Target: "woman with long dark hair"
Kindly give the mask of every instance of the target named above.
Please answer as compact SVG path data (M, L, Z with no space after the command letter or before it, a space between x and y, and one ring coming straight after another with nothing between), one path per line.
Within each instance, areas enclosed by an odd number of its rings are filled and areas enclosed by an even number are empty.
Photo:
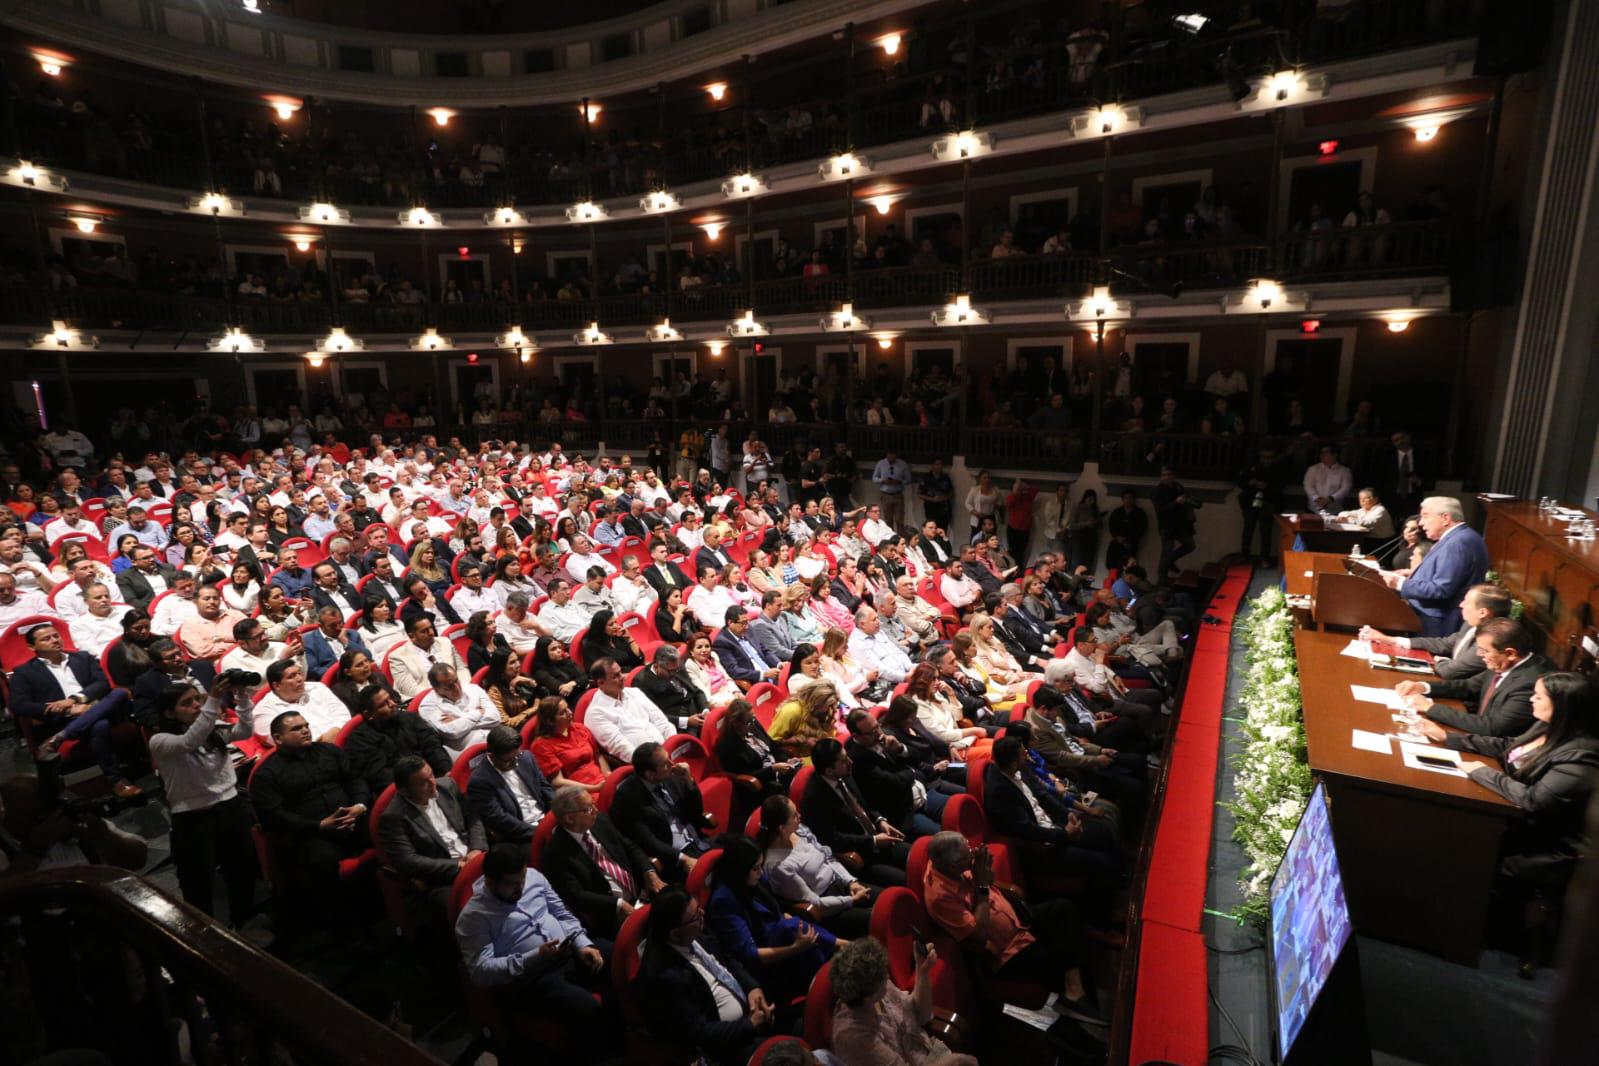
M467 657L468 668L473 674L489 665L493 655L500 652L510 655L510 649L505 637L498 633L495 619L486 611L477 611L470 616L466 624L465 634L469 641Z
M801 763L798 758L782 759L775 743L755 715L748 701L741 698L731 701L721 719L715 752L717 760L724 772L754 778L760 785L763 795L771 796L786 792L789 782Z
M388 683L369 654L359 649L351 648L340 656L337 673L330 689L353 714L359 713L358 699L360 692L373 685L377 685L388 690L397 703L404 703Z
M706 905L707 919L723 948L753 975L774 1002L782 1003L805 993L816 973L833 954L837 940L832 933L817 925L785 913L782 902L764 874L762 850L755 842L741 835L726 838L711 879L713 887Z
M571 659L564 644L552 637L540 637L537 642L533 656L533 677L541 692L547 696L559 696L575 706L579 698L589 687L588 677Z
M536 720L533 739L528 748L541 770L556 788L576 784L594 793L599 792L612 768L611 762L590 731L583 724L575 722L570 705L561 697L544 697L535 708Z
M609 608L602 608L593 615L581 643L583 662L591 664L601 658L609 657L616 660L623 670L627 671L644 664L644 657L637 643L618 622L615 614Z
M852 939L869 934L871 905L878 891L858 881L802 821L798 808L786 795L773 795L761 807L759 832L755 842L763 854L767 876L776 894L790 904L806 908L805 913L838 936Z
M493 650L489 657L486 674L481 686L502 718L503 723L519 730L533 713L536 692L534 680L521 675L518 658L507 648Z

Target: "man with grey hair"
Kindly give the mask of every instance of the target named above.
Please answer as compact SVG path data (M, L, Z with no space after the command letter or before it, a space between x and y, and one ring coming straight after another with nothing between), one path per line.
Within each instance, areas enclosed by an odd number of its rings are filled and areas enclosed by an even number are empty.
M513 651L524 656L535 649L537 641L540 637L551 635L549 629L529 612L530 599L525 592L518 591L510 594L506 599L503 611L497 616L499 632L504 636Z
M698 734L710 705L705 693L690 682L681 671L681 655L673 644L661 644L655 649L652 665L638 674L633 683L672 723L680 731Z
M929 863L924 880L925 905L930 917L956 940L988 956L995 979L1020 981L1062 993L1056 1008L1062 1016L1076 1022L1090 1038L1104 1043L1108 1024L1083 984L1079 961L1084 956L1078 922L1070 903L1063 899L1029 901L1027 920L1023 920L1007 897L995 887L992 853L985 847L970 847L962 833L942 832L931 837L928 850Z
M909 653L913 652L919 648L920 644L908 631L899 616L897 598L892 591L884 590L872 597L872 603L876 608L882 632L899 647Z
M879 681L895 686L904 680L914 665L907 653L882 630L880 617L875 608L863 603L854 616L855 627L847 640L850 650L866 671L876 670Z
M895 579L895 591L896 615L912 639L917 643L926 646L941 638L936 625L941 616L941 610L916 596L916 580L907 575Z
M1458 631L1464 623L1459 605L1467 589L1484 581L1490 562L1485 543L1477 532L1464 524L1464 514L1459 500L1451 497L1430 497L1422 501L1419 518L1422 531L1435 545L1414 571L1382 571L1381 575L1386 585L1398 592L1416 611L1422 622L1421 636L1442 637Z
M622 922L641 903L665 886L646 854L599 809L589 790L582 785L570 785L557 789L551 809L560 825L544 851L541 867L553 887L593 936L613 940Z
M429 669L427 676L432 688L423 698L418 708L419 715L438 732L446 748L457 756L471 745L485 741L489 730L501 723L501 717L483 689L469 681L463 682L455 668L447 663L437 663Z

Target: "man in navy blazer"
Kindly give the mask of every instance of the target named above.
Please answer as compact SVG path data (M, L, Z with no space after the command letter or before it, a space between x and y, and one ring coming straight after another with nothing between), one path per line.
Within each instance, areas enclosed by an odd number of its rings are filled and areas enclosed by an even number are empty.
M531 843L540 820L553 806L554 789L530 754L521 748L521 737L509 726L495 726L487 734L487 751L472 769L467 791L467 802L495 838L503 842Z
M734 606L727 610L724 624L713 643L713 648L729 675L745 690L760 682L775 683L781 665L774 662L754 643L749 634L750 614L743 606Z
M358 628L344 629L344 614L337 606L329 605L318 608L318 628L303 635L302 639L307 663L307 677L319 680L348 650L359 650L370 655Z
M113 724L131 717L130 693L125 689L113 690L94 656L84 652L65 652L60 632L53 623L42 623L27 631L25 638L36 657L21 665L11 677L10 707L14 714L39 721L40 731L52 733L38 748L40 757L53 756L64 741L87 739L101 770L114 782L113 791L118 798L129 799L143 792L126 777L111 742Z
M1459 605L1465 592L1472 586L1483 582L1490 563L1488 552L1480 535L1465 524L1460 501L1449 497L1430 497L1422 501L1419 516L1422 531L1435 545L1409 577L1393 572L1382 572L1386 584L1397 591L1416 611L1422 623L1422 635L1428 637L1446 636L1459 630L1464 622Z

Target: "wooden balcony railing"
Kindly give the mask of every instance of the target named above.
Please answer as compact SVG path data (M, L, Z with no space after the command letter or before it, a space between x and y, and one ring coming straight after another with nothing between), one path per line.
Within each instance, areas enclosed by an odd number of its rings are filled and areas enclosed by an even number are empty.
M1446 220L1354 227L1334 226L1328 229L1287 235L1283 245L1283 272L1284 277L1308 280L1444 272L1449 269L1453 252L1454 227Z
M8 1046L26 1062L49 1051L92 1048L119 1063L184 1062L178 1039L185 1031L194 1061L222 1066L290 1062L303 1066L362 1064L390 1066L440 1066L439 1060L270 955L260 951L203 914L171 898L141 878L109 867L79 866L0 877L0 918L10 926L15 950L7 952L7 1003L21 1029L43 1046Z

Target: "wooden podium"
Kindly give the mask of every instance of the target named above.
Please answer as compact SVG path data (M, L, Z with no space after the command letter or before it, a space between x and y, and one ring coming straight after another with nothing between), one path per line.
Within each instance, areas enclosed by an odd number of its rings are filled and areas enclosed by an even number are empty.
M1374 570L1360 568L1349 574L1348 556L1333 553L1289 551L1283 557L1286 591L1291 595L1309 595L1312 605L1308 621L1311 628L1347 627L1356 629L1365 624L1387 633L1404 634L1420 632L1421 623L1413 608L1383 583Z

